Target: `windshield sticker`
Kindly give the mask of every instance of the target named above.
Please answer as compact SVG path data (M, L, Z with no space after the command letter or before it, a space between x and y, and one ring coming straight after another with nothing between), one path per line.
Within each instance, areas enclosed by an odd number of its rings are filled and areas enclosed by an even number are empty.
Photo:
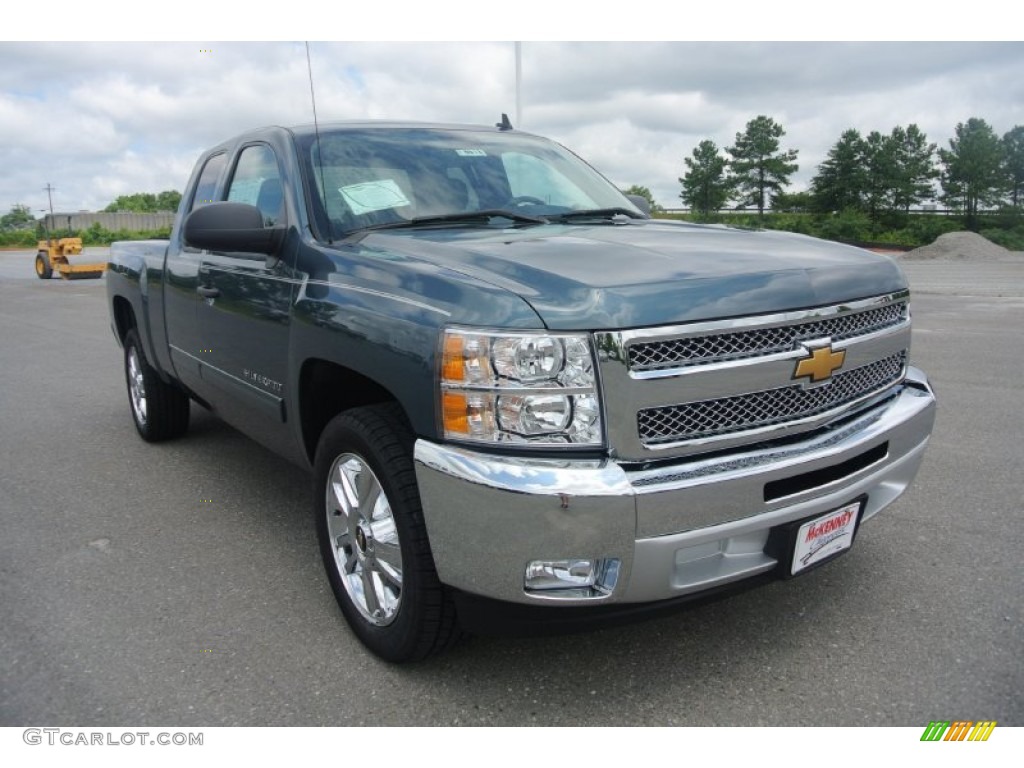
M486 157L487 155L486 151L481 149L456 149L455 151L457 155L465 157Z
M409 201L405 196L398 184L392 179L383 179L344 186L338 190L354 215L411 205Z
M232 202L241 202L255 205L264 179L261 177L247 180L239 179L233 180L227 199Z

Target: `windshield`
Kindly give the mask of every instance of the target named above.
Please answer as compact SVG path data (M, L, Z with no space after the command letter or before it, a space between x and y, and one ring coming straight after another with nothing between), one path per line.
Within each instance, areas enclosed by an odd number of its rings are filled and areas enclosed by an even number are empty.
M642 215L611 183L572 153L552 141L528 135L455 129L378 127L322 130L319 154L315 135L298 136L299 152L307 175L318 229L332 239L362 229L435 217L471 218L473 212L508 212L526 221L525 217L541 218L576 211L620 209Z

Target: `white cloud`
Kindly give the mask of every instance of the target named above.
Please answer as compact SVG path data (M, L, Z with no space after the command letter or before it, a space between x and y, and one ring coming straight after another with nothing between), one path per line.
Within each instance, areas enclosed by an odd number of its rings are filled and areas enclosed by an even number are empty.
M945 147L957 123L976 115L989 121L1000 134L1024 122L1024 45L1017 43L528 43L523 43L523 128L562 141L617 183L648 185L662 204L676 206L683 161L701 139L710 138L724 149L756 114L769 114L787 129L784 146L800 152L795 188L805 187L817 165L845 128L888 132L893 126L917 123L933 142ZM119 194L183 187L198 152L247 129L262 125L312 122L305 45L287 42L210 42L196 43L0 43L0 209L19 202L42 208L47 181L59 187L55 206L101 208ZM493 124L506 111L515 120L515 69L512 43L349 43L313 43L310 48L320 120L376 118Z

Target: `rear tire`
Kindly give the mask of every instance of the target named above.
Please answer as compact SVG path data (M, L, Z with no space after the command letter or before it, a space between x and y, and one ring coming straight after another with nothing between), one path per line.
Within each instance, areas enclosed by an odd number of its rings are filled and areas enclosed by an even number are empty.
M188 427L189 417L189 397L176 387L161 380L158 374L147 362L136 329L132 328L126 335L124 342L126 382L133 421L141 437L148 442L156 442L174 438L184 434Z
M337 416L325 427L317 446L314 481L316 524L321 553L332 591L353 632L368 649L386 661L401 662L423 659L448 647L459 636L454 607L447 589L438 579L426 531L412 459L413 437L402 412L394 403L353 409Z
M50 264L48 256L42 251L37 253L35 261L35 269L37 276L41 279L50 279L52 276L52 268Z

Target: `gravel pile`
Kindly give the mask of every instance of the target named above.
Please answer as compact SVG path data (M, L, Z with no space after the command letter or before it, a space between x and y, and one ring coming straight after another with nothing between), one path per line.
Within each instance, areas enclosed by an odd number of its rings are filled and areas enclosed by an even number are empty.
M1000 260L1019 255L993 243L980 235L970 232L953 232L941 235L931 244L905 253L902 258L908 260L932 260L936 259L957 260L983 260L987 261Z

